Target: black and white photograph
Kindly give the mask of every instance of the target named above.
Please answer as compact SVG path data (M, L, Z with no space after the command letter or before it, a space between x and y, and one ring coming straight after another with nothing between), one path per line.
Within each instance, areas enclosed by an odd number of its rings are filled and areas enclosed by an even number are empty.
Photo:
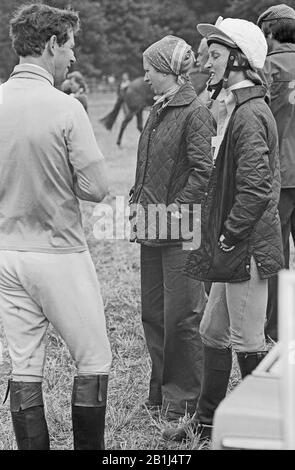
M152 464L161 468L196 465L198 456L212 450L295 451L295 1L249 0L0 0L0 451L22 457L25 450L50 451L89 451L78 455L100 464L135 468Z

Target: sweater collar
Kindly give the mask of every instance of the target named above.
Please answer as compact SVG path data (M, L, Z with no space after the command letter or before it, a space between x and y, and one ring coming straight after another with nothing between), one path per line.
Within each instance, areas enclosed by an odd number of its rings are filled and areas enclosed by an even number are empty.
M17 65L16 65L13 71L10 76L10 78L30 78L40 80L45 82L49 82L49 84L53 86L54 82L54 78L51 74L41 67L37 67L32 64L19 64Z

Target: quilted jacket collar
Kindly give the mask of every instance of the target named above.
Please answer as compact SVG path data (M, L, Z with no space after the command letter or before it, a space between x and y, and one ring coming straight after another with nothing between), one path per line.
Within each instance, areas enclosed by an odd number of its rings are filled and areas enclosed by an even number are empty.
M177 92L169 102L166 106L185 106L190 104L196 97L196 93L194 89L190 83L186 82L185 84L181 86Z
M233 95L234 94L237 103L237 107L252 99L259 98L265 98L266 93L266 89L264 86L260 85L256 85L251 87L243 88L232 90Z

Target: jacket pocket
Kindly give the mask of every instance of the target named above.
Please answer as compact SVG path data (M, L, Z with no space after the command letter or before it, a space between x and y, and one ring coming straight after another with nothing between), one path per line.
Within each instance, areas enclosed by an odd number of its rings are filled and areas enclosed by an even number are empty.
M239 282L240 280L249 278L250 269L247 268L248 264L250 266L249 243L248 239L237 244L232 252L223 252L218 245L215 246L213 258L208 273L208 279L217 282L222 282L233 281Z

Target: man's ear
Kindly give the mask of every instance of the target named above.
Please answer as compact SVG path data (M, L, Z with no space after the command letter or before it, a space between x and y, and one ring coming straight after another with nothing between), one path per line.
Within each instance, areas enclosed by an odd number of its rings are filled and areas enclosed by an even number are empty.
M48 41L47 41L46 45L48 52L52 55L54 55L55 50L58 45L57 41L57 37L56 35L52 35Z

